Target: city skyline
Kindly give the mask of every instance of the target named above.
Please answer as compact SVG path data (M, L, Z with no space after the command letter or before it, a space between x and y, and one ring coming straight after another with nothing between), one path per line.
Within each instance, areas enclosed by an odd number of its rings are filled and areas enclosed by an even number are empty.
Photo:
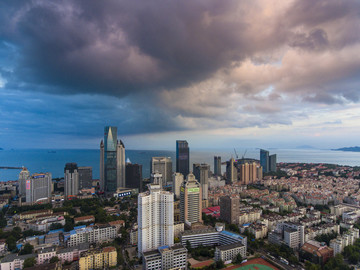
M334 0L324 1L296 0L279 3L275 0L233 1L219 4L216 0L177 3L158 0L143 4L121 1L76 1L5 1L0 4L0 148L8 149L39 148L96 148L104 126L119 126L119 135L130 149L173 149L174 140L185 139L195 148L229 148L236 146L267 148L274 147L290 148L302 145L309 145L320 148L334 148L358 145L360 113L359 103L360 45L359 31L360 19L357 12L360 8L360 3L355 0L340 2Z

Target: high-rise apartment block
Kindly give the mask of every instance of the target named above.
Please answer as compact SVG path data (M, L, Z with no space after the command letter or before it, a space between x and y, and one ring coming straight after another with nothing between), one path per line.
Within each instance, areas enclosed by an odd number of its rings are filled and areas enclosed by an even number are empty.
M78 195L79 191L79 179L78 168L76 163L68 163L65 165L64 172L64 183L65 181L64 190L64 195L66 199L70 196L74 196Z
M221 176L221 156L214 156L214 175L219 176Z
M52 190L52 177L51 173L41 173L39 174L34 174L29 178L26 181L26 202L33 203L35 203L39 201L45 201L50 199Z
M142 166L143 165L139 164L126 163L126 188L138 188L140 193L142 190Z
M276 172L276 171L277 167L276 169L277 159L276 161L277 157L276 154L272 154L274 155L270 155L269 158L269 170L272 172Z
M276 154L270 155L269 156L269 151L261 149L260 150L260 165L262 166L264 174L265 173L267 173L271 171L274 172L276 171L276 162L277 164L276 158Z
M25 197L26 195L26 181L30 176L30 172L26 169L28 168L23 167L23 168L19 175L18 186L19 184L19 196L21 197Z
M190 173L185 180L182 185L180 189L180 221L188 224L189 225L193 223L202 222L202 193L200 184L192 173Z
M161 190L160 185L150 184L149 187L149 191L139 194L138 199L138 256L141 257L143 252L158 248L158 247L166 245L172 246L174 243L174 197L173 193Z
M245 185L254 183L258 178L257 171L258 164L257 164L254 162L251 163L245 162L246 163L238 164L239 176L240 183Z
M92 167L86 166L82 166L84 167L78 167L79 181L79 190L83 189L87 189L92 187Z
M235 165L235 162L233 158L231 158L230 161L227 161L226 170L226 182L227 184L231 184L237 182L238 180L237 169Z
M162 186L165 186L172 181L172 161L170 157L152 157L150 166L151 172L149 173L153 173L158 172L162 174Z
M107 192L115 192L120 187L125 187L125 147L122 141L117 140L117 127L106 126L104 132L104 141L101 141L100 146L100 185L103 190Z
M225 221L231 224L237 224L239 223L240 205L240 199L241 198L237 197L224 196L220 198L220 218Z
M180 199L180 190L181 186L184 181L184 176L180 173L177 172L173 174L172 192L174 193L175 197L176 200Z
M210 165L206 164L201 164L195 163L197 164L193 164L193 173L196 179L200 182L202 191L202 200L207 200L208 198L208 182L210 167Z
M177 140L176 143L176 172L180 172L181 173L186 177L189 173L190 158L188 142L185 140Z

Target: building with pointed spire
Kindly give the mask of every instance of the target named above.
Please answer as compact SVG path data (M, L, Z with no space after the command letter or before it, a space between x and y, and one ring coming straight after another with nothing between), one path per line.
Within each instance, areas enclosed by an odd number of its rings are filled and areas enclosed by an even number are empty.
M126 186L125 177L125 147L122 141L117 140L117 127L106 126L104 132L104 141L101 141L100 146L100 188L106 192L115 192L118 188Z

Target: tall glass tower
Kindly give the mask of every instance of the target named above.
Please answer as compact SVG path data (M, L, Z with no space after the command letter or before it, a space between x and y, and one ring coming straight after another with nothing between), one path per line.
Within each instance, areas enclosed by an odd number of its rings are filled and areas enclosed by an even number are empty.
M261 149L260 150L260 165L261 165L263 169L263 173L268 173L269 171L269 151Z
M190 161L188 142L185 140L177 140L176 143L176 172L179 172L183 174L185 178L189 173L189 159Z
M101 189L107 192L116 192L117 188L121 187L125 187L125 147L122 141L117 141L117 127L106 126L104 130L104 141L101 141L100 146L100 181Z

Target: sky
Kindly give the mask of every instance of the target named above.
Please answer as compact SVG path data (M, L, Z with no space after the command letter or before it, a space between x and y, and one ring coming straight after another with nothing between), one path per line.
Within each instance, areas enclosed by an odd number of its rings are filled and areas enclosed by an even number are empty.
M270 147L289 148L306 145L322 148L329 148L359 145L360 119L360 0L291 0L287 1L269 0L244 1L240 0L154 0L150 1L94 0L13 0L0 2L0 147L5 149L38 148L98 148L106 125L118 126L118 135L129 149L175 149L175 139L186 139L192 148L223 148Z

